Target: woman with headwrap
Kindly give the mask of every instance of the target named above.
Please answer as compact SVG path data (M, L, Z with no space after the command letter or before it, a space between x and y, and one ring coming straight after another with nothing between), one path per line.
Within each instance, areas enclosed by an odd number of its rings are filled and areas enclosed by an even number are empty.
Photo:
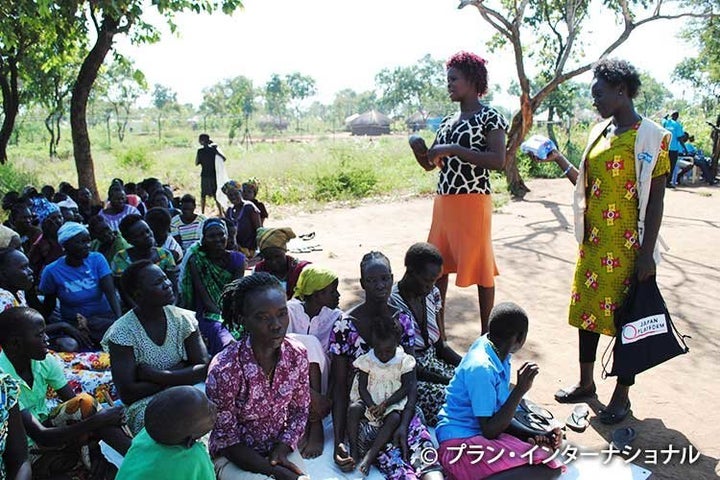
M67 222L58 230L58 241L65 250L66 254L46 267L42 274L39 289L44 295L44 316L48 320L59 298L61 319L82 332L80 339L83 349L94 350L99 349L100 341L108 328L121 314L120 304L116 293L110 268L104 256L96 252L90 252L90 236L86 227L76 222Z
M337 290L339 282L336 274L331 271L309 264L300 274L295 291L295 297L287 302L289 319L288 336L301 342L307 350L310 367L311 405L308 424L301 443L301 452L304 458L314 458L322 454L324 440L322 419L330 413L332 406L327 387L329 372L329 342L334 322L343 316L343 312L338 307L340 295Z
M234 340L232 335L222 324L220 297L226 285L234 280L243 276L245 267L245 257L242 253L226 250L228 229L221 218L209 218L203 224L201 241L195 244L188 250L181 280L181 306L195 311L201 333L207 345L210 355L214 355L222 350Z
M286 290L287 298L292 298L300 274L305 267L312 262L303 260L299 260L287 254L287 245L290 240L296 236L291 228L286 227L284 228L259 228L257 231L257 246L263 259L255 265L255 272L267 272L275 276L281 283Z
M37 219L38 223L42 230L42 234L37 238L30 248L28 255L31 267L37 280L41 274L45 267L63 255L63 249L58 240L58 230L62 226L64 221L59 207L55 204L50 202L43 197L38 196L31 199L31 210Z
M234 223L237 229L236 237L238 249L249 258L252 258L255 254L257 246L257 231L262 225L258 208L251 202L243 199L241 192L241 185L237 182L232 180L223 185L222 190L225 194L232 205L226 210L225 216Z
M4 249L8 248L15 249L22 249L22 244L21 239L19 234L10 228L4 225L0 225L0 249Z

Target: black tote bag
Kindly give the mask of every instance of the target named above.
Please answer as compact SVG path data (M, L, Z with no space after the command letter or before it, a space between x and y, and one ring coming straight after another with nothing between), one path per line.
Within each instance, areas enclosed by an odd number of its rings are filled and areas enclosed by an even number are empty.
M679 334L673 323L656 282L656 278L654 276L643 282L633 282L625 302L615 313L614 319L617 333L614 341L613 352L613 366L608 376L630 377L649 369L679 355L690 351L683 339L691 337ZM605 361L602 369L605 370Z

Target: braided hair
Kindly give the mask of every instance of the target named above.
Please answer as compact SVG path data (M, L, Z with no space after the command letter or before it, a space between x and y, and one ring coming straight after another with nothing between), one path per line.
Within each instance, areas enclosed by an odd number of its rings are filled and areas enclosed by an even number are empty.
M372 251L364 255L360 263L361 278L367 266L374 262L384 263L388 268L389 271L391 271L390 259L385 255L381 252L377 251Z
M247 300L252 293L260 290L271 289L276 289L285 295L285 291L280 282L275 276L265 272L256 272L251 275L239 278L226 285L221 297L223 324L231 331L240 329L243 325L241 320L243 316L246 306Z

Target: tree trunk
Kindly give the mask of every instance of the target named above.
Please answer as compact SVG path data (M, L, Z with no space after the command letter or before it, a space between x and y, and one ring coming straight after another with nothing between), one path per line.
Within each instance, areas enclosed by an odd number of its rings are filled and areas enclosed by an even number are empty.
M0 128L0 164L5 164L7 161L7 147L11 138L19 108L18 74L17 67L17 63L15 57L9 57L4 61L0 56L0 88L3 98L3 112L4 116L2 124Z
M96 182L86 115L88 101L90 93L104 59L112 47L113 38L118 26L118 21L108 17L104 17L95 44L84 60L72 91L71 104L71 127L74 155L78 177L79 187L88 187L97 201L100 199Z
M546 127L547 129L548 137L552 140L555 145L558 145L557 139L554 130L554 119L555 109L553 105L548 108L548 115Z
M519 148L522 142L532 126L533 112L530 100L527 94L522 94L520 99L521 101L521 110L513 116L506 146L506 151L505 172L509 191L514 199L522 199L530 190L525 184L518 169L516 155Z
M57 150L61 137L61 122L63 115L62 110L57 113L54 119L54 126L56 133L55 137L54 152L57 157Z
M54 158L56 152L54 148L55 142L55 131L53 122L53 118L54 112L51 112L45 119L45 125L50 135L49 148L49 158Z

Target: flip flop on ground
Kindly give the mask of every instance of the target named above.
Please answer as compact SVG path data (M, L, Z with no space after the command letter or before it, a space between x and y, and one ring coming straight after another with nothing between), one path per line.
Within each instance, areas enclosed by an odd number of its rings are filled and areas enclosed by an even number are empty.
M631 427L622 427L624 428L619 428L613 431L611 436L612 440L612 444L620 451L624 451L627 446L628 446L636 439L637 435L636 431Z
M567 427L576 432L580 433L584 432L589 425L589 408L584 404L580 404L575 406L569 417L567 418L565 423Z

